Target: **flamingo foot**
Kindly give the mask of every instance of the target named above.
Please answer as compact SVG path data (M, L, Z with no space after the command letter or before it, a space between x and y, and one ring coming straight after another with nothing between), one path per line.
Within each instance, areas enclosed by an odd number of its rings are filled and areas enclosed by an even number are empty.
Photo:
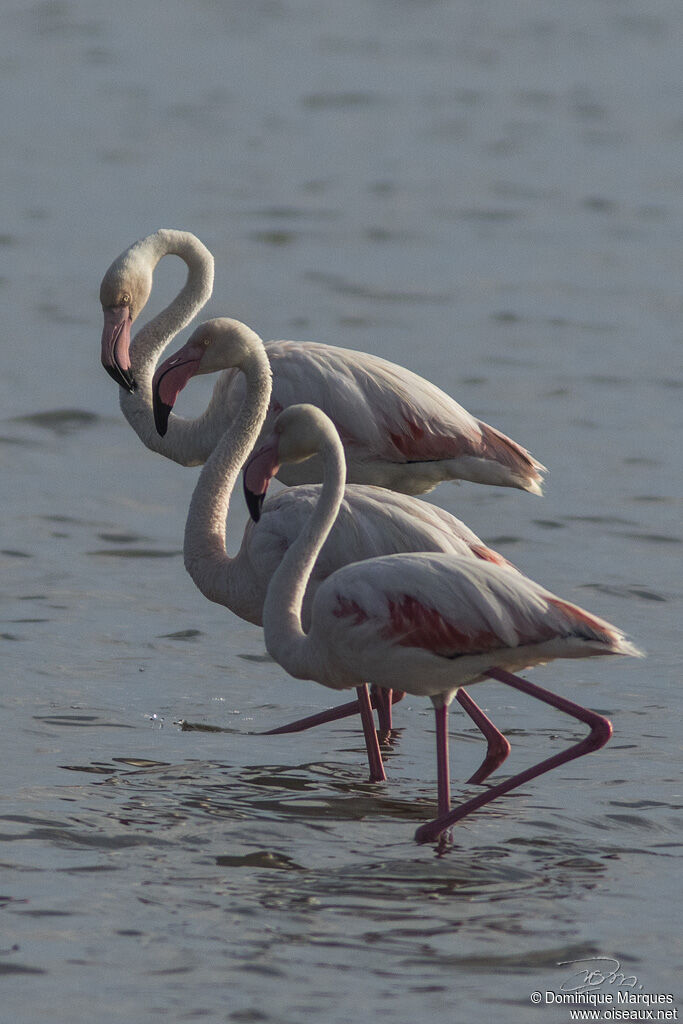
M456 698L466 712L475 723L488 741L487 755L475 773L467 780L468 784L480 784L502 764L510 754L511 746L507 739L474 701L462 687L456 694Z
M476 785L482 784L507 758L511 750L511 746L508 740L503 736L502 739L502 745L498 748L492 748L491 742L486 757L479 767L467 781L467 784Z
M546 703L586 723L590 728L590 733L585 739L554 755L465 802L447 813L443 814L419 827L415 834L416 841L421 843L432 842L453 825L481 807L491 802L498 797L563 764L600 748L607 743L612 734L612 726L608 719L600 715L510 673L502 669L492 668L487 671L488 675Z
M398 702L405 697L405 691L395 690L387 690L372 683L370 690L373 706L377 710L380 734L389 737L392 730L392 705Z
M355 700L331 709L295 721L286 725L262 732L256 735L276 735L300 732L325 724L337 721L360 713L360 706L359 701ZM396 703L405 696L405 691L396 690L381 692L391 693L391 703ZM373 708L378 707L376 695L373 693L371 697L371 704Z
M370 689L372 704L377 710L379 728L378 734L380 745L390 746L392 733L392 705L403 699L406 691L394 690L388 690L373 684Z

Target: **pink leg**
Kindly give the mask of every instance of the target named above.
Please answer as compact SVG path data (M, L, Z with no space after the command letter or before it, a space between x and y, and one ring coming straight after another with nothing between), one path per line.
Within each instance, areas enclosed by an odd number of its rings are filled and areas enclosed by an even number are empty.
M360 713L359 701L355 700L323 712L300 719L288 724L259 734L260 735L275 735L299 732L346 718ZM396 703L405 697L405 692L400 690L386 691L380 690L380 694L391 694L391 704ZM376 695L373 691L371 698L372 707L379 707Z
M371 782L385 781L386 779L372 712L375 700L371 701L367 685L356 687L358 699L333 709L303 718L287 725L267 731L259 735L275 735L303 731L318 725L338 720L360 713L368 756ZM394 702L406 694L401 691L393 691L392 698Z
M388 690L373 684L371 687L371 694L373 706L377 708L379 726L380 740L384 740L390 737L392 729L392 705L405 697L405 691L395 690Z
M367 685L363 684L356 689L367 750L370 773L369 782L375 782L386 781L386 775L384 769L373 718L371 702Z
M392 691L376 686L373 684L370 691L373 698L373 704L376 708L378 717L379 731L382 738L386 737L390 733L392 726Z
M435 706L435 718L437 761L438 811L439 817L447 814L450 809L450 794L448 732L448 705Z
M608 741L612 733L612 726L608 719L598 714L499 668L490 668L486 674L550 705L590 726L590 734L584 740L514 776L474 798L465 802L446 814L441 815L417 829L415 837L418 842L429 842L435 840L442 832L474 811L515 788L563 764L600 748Z
M486 758L468 781L468 784L480 784L505 761L511 751L511 745L507 739L474 701L464 689L459 689L455 697L469 716L478 727L488 741L488 746Z

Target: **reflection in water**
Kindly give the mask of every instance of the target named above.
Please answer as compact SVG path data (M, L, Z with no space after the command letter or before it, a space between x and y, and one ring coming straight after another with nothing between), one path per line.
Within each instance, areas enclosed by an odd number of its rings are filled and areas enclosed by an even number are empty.
M613 840L633 818L657 810L652 801L630 814L610 814L600 819L607 838L596 847L592 823L579 823L556 809L541 811L522 829L482 829L457 829L452 845L438 853L406 841L405 826L423 819L432 803L357 781L352 771L333 763L234 765L196 760L173 764L128 755L66 768L102 780L64 786L42 796L45 807L62 806L61 814L3 814L0 818L6 850L18 852L7 867L21 873L28 866L20 850L43 846L49 858L33 864L32 872L66 873L97 908L106 893L129 908L125 917L110 907L108 912L118 935L159 942L168 922L188 935L211 934L213 953L241 972L240 989L262 1004L269 990L245 981L244 967L253 966L256 976L295 986L302 968L319 976L319 984L335 992L335 970L362 960L366 986L396 984L403 997L452 990L454 978L490 978L492 971L530 979L566 960L599 955L601 943L577 938L575 923L576 902L594 899L620 860L643 855ZM49 890L29 909L45 919L57 912L67 933L80 926L81 908L64 908ZM183 969L198 985L212 984L201 961L192 957ZM29 926L23 903L5 906L19 935ZM143 881L136 910L125 897L132 878ZM27 957L15 958L17 970L40 971ZM507 985L498 998L514 1007L518 999ZM505 806L494 815L499 827L508 817ZM311 1005L326 1006L320 995Z
M411 802L389 799L315 765L232 770L223 765L194 762L171 766L120 758L108 777L82 794L74 817L65 804L65 818L7 814L0 819L16 844L42 842L53 850L53 865L64 868L63 854L81 850L105 855L113 869L112 855L128 851L144 875L146 859L155 864L155 887L173 886L180 908L214 892L220 878L218 906L232 891L278 914L314 913L324 920L331 914L348 921L334 945L353 949L367 943L393 957L400 953L409 965L434 971L448 963L483 969L486 961L531 970L535 964L553 964L554 949L534 950L541 916L550 913L555 940L565 932L572 912L563 903L593 889L618 851L606 846L598 853L574 834L553 828L553 838L513 839L492 844L455 841L445 854L435 857L404 844L398 857L394 841L371 845L371 859L362 853L344 822L420 820L425 810ZM490 935L509 935L517 949L513 954L504 942L499 955L472 956L472 947ZM452 946L453 933L470 933L466 947ZM106 767L96 764L75 769L100 775ZM273 789L273 800L263 799L263 787ZM140 928L145 931L145 914L135 916ZM320 856L326 836L327 852Z

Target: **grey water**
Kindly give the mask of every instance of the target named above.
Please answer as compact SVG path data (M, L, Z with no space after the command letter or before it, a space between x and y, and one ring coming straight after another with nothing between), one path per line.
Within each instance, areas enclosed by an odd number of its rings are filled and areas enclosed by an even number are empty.
M569 1007L531 1002L531 993L559 992L578 968L565 961L612 957L623 973L593 984L599 992L633 991L681 995L681 489L683 242L683 8L673 0L545 2L389 0L216 2L65 0L9 2L3 16L0 81L3 100L0 439L2 478L0 751L0 1019L4 1022L298 1022L569 1020ZM616 734L607 747L527 786L461 823L444 853L413 843L414 827L434 813L435 775L431 707L415 698L398 705L386 784L367 785L360 731L350 722L294 737L262 737L256 733L334 702L319 686L291 680L265 656L261 632L201 598L182 568L184 516L197 475L146 452L120 415L116 388L99 366L99 280L112 259L132 241L162 226L194 231L217 257L216 288L205 314L237 316L266 338L295 337L372 351L433 379L477 415L524 443L550 470L543 498L471 485L442 485L428 498L456 514L536 580L623 627L648 654L647 660L558 663L532 673L536 681L610 716ZM509 770L518 771L578 736L574 724L491 681L475 694L514 745ZM454 800L473 794L465 782L483 755L477 731L454 709L451 722ZM183 266L169 258L159 267L150 309L158 309L183 281ZM182 411L199 410L208 393L200 381L183 396ZM228 528L234 548L247 516L236 499Z

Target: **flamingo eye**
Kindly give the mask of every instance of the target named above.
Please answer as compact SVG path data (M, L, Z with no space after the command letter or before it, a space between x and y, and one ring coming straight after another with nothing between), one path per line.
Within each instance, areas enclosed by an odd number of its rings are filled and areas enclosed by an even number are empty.
M204 348L208 348L208 347L210 343L210 339L208 337L203 339L202 340L201 344L202 344Z
M131 299L130 295L125 291L121 296L120 305L127 306L131 305Z

